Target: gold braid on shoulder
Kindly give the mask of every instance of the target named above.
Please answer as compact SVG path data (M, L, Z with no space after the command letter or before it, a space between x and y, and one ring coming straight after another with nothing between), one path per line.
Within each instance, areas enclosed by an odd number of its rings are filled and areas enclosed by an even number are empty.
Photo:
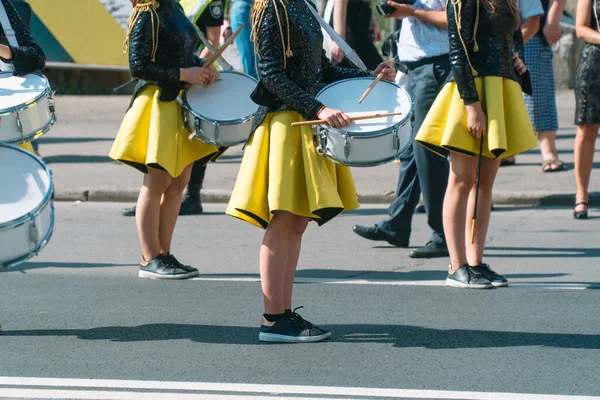
M287 64L287 58L292 57L293 53L291 49L290 40L290 24L288 10L287 12L286 0L255 0L251 15L251 23L252 27L251 36L251 40L255 46L255 56L259 56L259 33L266 9L271 1L273 1L281 37L283 51L284 69L285 71ZM283 8L285 16L287 29L287 40L284 34L282 22L279 10L277 6L277 1L281 4ZM257 75L258 73L258 67L257 69Z
M151 58L154 63L156 60L156 55L158 47L159 33L159 26L160 20L156 10L160 5L157 0L142 0L140 3L136 4L128 21L128 25L127 34L122 48L124 53L127 53L129 49L129 41L131 33L135 23L143 12L151 12L152 34L152 49Z
M464 50L469 66L474 77L478 76L478 72L474 68L471 62L466 44L462 36L462 18L461 14L462 8L462 0L450 0L448 4L452 3L458 31L458 35ZM479 0L475 0L477 3L475 20L474 27L473 38L474 44L473 49L474 53L479 51L479 47L477 41L477 34L479 22L479 13L480 9Z

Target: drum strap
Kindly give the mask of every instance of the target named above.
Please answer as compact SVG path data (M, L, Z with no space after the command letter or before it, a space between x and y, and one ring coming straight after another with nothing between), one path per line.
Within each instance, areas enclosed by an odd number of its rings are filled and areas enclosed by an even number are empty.
M17 40L15 31L13 30L9 20L2 0L0 0L0 24L1 24L8 41L11 46L16 47L20 47Z

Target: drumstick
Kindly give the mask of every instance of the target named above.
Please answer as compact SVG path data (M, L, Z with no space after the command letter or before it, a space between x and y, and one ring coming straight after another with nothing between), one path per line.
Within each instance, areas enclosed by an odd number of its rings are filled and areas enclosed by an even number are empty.
M400 115L403 113L397 112L395 113L376 113L358 116L349 116L352 121L371 119ZM309 121L295 122L290 125L294 127L299 126L306 126L323 124L327 124L327 120L311 120Z
M359 104L363 102L364 100L370 93L377 84L383 77L383 71L378 74L376 78L370 85L366 90L361 97L358 102ZM395 57L390 60L391 64L395 62Z
M208 60L202 67L206 68L213 64L221 55L228 46L232 44L235 39L241 32L244 28L246 24L242 24L237 31L233 33L224 43Z

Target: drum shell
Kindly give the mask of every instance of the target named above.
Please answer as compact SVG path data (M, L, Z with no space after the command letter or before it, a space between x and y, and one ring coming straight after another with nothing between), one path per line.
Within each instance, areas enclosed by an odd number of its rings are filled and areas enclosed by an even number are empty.
M228 147L245 143L251 134L254 115L259 107L250 100L250 96L256 85L256 79L248 75L235 71L220 71L220 80L224 81L210 87L207 92L197 91L200 87L188 88L184 96L183 101L185 112L186 126L195 134L195 138L205 143L222 147ZM210 108L216 105L226 107L236 112L226 116ZM198 96L202 92L202 101L198 102ZM217 90L211 94L210 90Z
M8 267L15 266L38 254L45 246L49 241L53 233L54 219L54 208L53 201L49 198L41 207L39 210L17 221L0 226L0 260L0 267Z
M335 82L325 87L317 94L316 98L328 106L336 109L340 109L348 113L373 113L375 110L380 113L402 112L399 117L393 117L383 125L380 121L372 124L371 120L361 121L352 129L338 129L325 125L321 125L314 129L314 139L317 151L325 157L334 162L353 167L367 167L385 164L399 158L407 150L411 140L411 119L413 108L412 100L406 91L398 85L392 82L380 82L373 90L367 100L361 104L357 101L374 78L362 77L348 79Z
M0 147L7 151L14 151L34 160L36 171L30 171L32 175L47 176L48 184L40 194L40 198L27 208L25 212L14 218L0 223L0 267L8 267L17 265L38 254L46 245L52 236L54 225L54 186L51 172L40 158L18 147L7 144L0 144Z
M188 110L187 113L187 125L191 132L196 132L195 138L205 143L213 145L227 147L245 143L250 135L253 121L253 115L247 118L234 121L215 121L201 117Z
M398 126L391 130L370 136L354 135L350 133L329 129L318 128L315 132L315 142L318 152L332 161L344 165L356 167L365 167L376 166L388 163L400 157L406 148L406 144L410 141L410 123L407 122ZM375 153L377 157L373 156Z
M12 143L17 144L31 141L41 136L51 129L56 121L55 108L55 104L52 91L49 84L46 89L36 98L24 104L10 108L0 109L0 142Z

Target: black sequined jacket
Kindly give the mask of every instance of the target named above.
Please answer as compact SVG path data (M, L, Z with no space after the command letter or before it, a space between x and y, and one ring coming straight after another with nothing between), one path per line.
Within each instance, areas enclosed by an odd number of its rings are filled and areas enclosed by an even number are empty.
M0 44L6 45L10 47L12 54L12 60L0 58L3 62L13 64L14 68L14 75L18 76L42 70L45 65L45 56L41 48L35 41L13 4L7 0L2 0L5 9L12 28L15 32L16 38L19 44L18 48L11 46L9 43L2 27L0 27Z
M447 10L449 37L449 53L452 66L452 73L449 80L455 80L460 95L466 105L479 101L471 66L480 77L487 76L496 76L511 79L521 84L520 78L513 65L513 54L518 53L523 60L523 40L521 31L513 14L502 5L496 5L493 13L483 6L482 0L459 0L461 7L460 15L456 15L458 10L458 5L452 3L457 0L448 0ZM461 30L458 29L458 18L460 18ZM493 4L504 0L492 0ZM475 52L475 43L480 48Z
M257 46L259 55L258 69L260 82L276 100L273 106L261 106L255 115L253 130L262 123L267 113L289 110L294 110L307 119L315 119L316 115L323 104L315 99L315 95L327 84L347 78L369 76L368 72L334 66L326 56L323 47L323 37L319 23L311 13L304 0L287 0L286 6L289 17L289 25L290 45L293 55L285 60L280 27L275 9L277 6L285 39L288 31L283 5L278 0L270 0L260 27Z
M143 87L154 84L161 88L160 101L174 101L181 90L185 88L185 83L180 81L180 68L187 68L195 66L200 66L206 61L193 54L199 47L200 41L193 24L188 20L181 6L172 0L159 0L159 6L155 9L156 15L151 11L143 11L135 22L129 35L129 64L132 76L140 80L135 89L133 99ZM153 31L153 19L155 24L158 15L158 32ZM158 44L156 48L156 39Z

